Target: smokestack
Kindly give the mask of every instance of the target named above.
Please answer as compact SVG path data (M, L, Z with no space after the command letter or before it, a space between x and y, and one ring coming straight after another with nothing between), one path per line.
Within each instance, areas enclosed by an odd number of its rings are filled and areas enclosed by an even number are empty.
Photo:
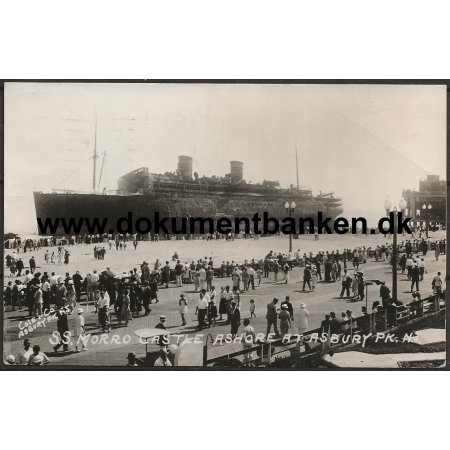
M243 162L239 161L231 161L230 164L231 182L232 184L236 184L240 183L243 179Z
M193 159L192 157L180 155L179 157L178 155L178 162L177 169L183 180L192 180L192 173Z

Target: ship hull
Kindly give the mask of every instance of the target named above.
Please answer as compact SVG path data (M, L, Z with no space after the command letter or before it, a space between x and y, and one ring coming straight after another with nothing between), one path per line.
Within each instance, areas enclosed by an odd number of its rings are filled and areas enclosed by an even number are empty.
M110 195L67 193L50 193L34 192L36 215L43 223L47 219L65 218L66 223L71 217L77 221L82 218L86 218L90 220L107 218L108 224L105 233L115 233L117 221L131 213L133 221L133 225L138 218L145 217L153 221L155 213L159 213L159 217L175 218L200 217L209 217L215 219L226 216L232 219L236 217L251 219L257 212L261 217L266 211L270 216L279 219L286 217L287 213L284 207L286 201L294 201L297 205L291 217L298 218L312 217L316 221L318 212L322 212L323 216L334 218L340 215L343 210L339 200L322 197L313 197L305 198L294 193L287 196L275 195L242 195L217 192L213 193L196 193L174 192L127 195ZM54 233L44 233L38 228L39 234L50 234L63 235L68 234L60 224ZM85 224L79 230L80 234L90 233ZM172 231L169 220L167 230ZM138 232L133 226L132 233Z

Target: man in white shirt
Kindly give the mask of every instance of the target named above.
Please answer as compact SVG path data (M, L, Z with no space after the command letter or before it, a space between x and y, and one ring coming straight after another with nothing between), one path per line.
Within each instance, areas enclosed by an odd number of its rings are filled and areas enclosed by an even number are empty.
M408 257L406 262L407 276L408 280L412 279L411 278L411 270L414 264L414 262L412 258L410 257Z
M90 302L93 301L97 300L97 293L99 277L95 269L94 272L89 274L87 278L87 291L88 297Z
M58 277L59 279L58 275L56 275L53 271L52 274L50 278L50 285L52 286L56 286L58 283Z
M110 321L109 316L110 298L108 294L103 287L100 291L100 296L97 303L98 309L98 315L99 323L105 333L105 331L110 331Z
M255 288L254 282L256 274L255 270L250 266L247 268L247 272L249 276L249 287L250 285L252 286L252 290L256 289Z
M418 264L420 275L420 281L423 281L423 279L425 271L425 265L424 258L421 258L419 262L418 260Z
M157 367L171 367L172 365L169 359L168 358L168 352L165 348L161 348L159 355L160 354L159 358L155 361L154 366Z
M204 288L203 290L201 290L202 295L203 293L204 300L205 298L207 305L211 301L210 296L210 294L206 292L206 291Z
M41 287L43 294L43 303L44 311L50 309L50 284L48 280L49 279L44 279L44 280Z
M25 339L23 345L23 349L19 351L18 356L18 364L23 365L27 365L29 358L33 352L31 348L31 344L29 339Z
M28 360L27 365L35 366L39 366L41 365L50 363L50 362L49 358L45 355L45 353L40 352L40 348L38 344L33 346L33 351Z
M231 307L231 303L234 298L234 296L232 292L230 291L230 287L228 286L226 286L225 297L225 306L227 314L228 319L227 320L228 324L230 321Z
M206 316L208 303L209 299L209 294L207 299L206 297L204 288L203 289L199 297L196 310L196 314L198 314L198 326L199 330L203 329L205 325L204 321Z
M28 271L30 270L26 270L25 283L27 284L33 279L33 275Z

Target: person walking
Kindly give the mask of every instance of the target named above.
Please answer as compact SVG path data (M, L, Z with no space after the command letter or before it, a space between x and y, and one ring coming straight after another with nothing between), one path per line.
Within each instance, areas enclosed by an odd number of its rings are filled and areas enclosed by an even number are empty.
M174 271L175 272L176 282L177 287L182 287L182 280L183 266L180 262L180 260L177 260Z
M143 285L140 289L140 297L142 300L142 305L144 308L144 315L147 316L150 312L151 310L149 306L151 301L150 299L151 295L151 290L149 286L149 282L148 281L144 281Z
M199 275L199 278L200 290L206 290L206 271L203 265L198 271Z
M37 283L34 295L34 317L40 319L42 315L43 309L43 292L40 285L38 284Z
M207 315L209 327L214 326L212 325L216 326L217 311L217 307L213 298L210 298L209 303L208 301Z
M303 286L302 290L305 291L305 289L306 283L311 291L312 289L310 282L311 278L311 273L309 265L306 265L304 269L303 280Z
M182 326L186 325L187 304L187 302L186 298L184 294L181 294L180 297L179 301L180 313L182 321Z
M128 326L128 322L132 320L132 316L130 302L129 290L125 289L123 293L123 301L122 308L120 314L119 325L121 325L123 320L124 322L125 320L125 326Z
M435 258L437 262L439 259L440 253L440 249L438 244L436 242L435 246L436 244L435 251Z
M81 343L81 350L86 352L85 335L85 319L83 315L84 310L80 307L81 308L77 308L77 315L75 319L75 331L74 335L75 341L75 351L78 352Z
M200 332L205 326L205 319L207 311L208 303L203 293L200 293L196 309L196 315L198 315L198 328Z
M223 320L223 315L227 313L225 295L225 288L223 285L221 288L219 304L219 319L220 321Z
M231 312L230 320L231 328L231 333L233 339L237 334L240 324L241 317L240 316L240 311L235 301L232 301L231 304L232 309Z
M311 284L312 290L315 290L316 286L317 278L317 270L315 266L313 265L311 269Z
M32 256L29 261L29 263L31 274L33 274L36 268L36 262L34 258L34 256Z
M290 301L290 297L288 296L286 296L284 301L281 304L281 308L285 308L284 307L286 304L286 308L289 313L290 319L292 321L294 321L294 317L293 306L291 302Z
M193 273L194 289L196 293L199 290L200 286L200 274L198 270L194 270Z
M420 270L417 264L413 264L415 265L411 268L411 292L413 292L413 289L415 285L416 287L416 291L420 291L419 290Z
M227 317L227 323L231 322L230 321L231 307L231 303L234 298L233 292L230 291L230 286L226 286L225 289L225 305Z
M166 288L170 287L169 286L170 280L170 273L171 269L170 268L169 261L166 261L166 262L165 266L161 269L162 275L162 280L165 287Z
M272 326L273 326L276 336L279 337L279 331L277 325L278 314L277 311L276 306L279 300L277 298L273 298L271 302L267 304L267 312L266 316L267 322L266 341L270 333Z
M344 273L342 277L342 282L341 280L342 287L340 295L340 298L343 298L344 294L345 292L346 294L346 298L350 298L350 288L352 285L352 280L350 276L347 272L347 269L344 269Z
M280 331L282 339L288 332L291 327L291 323L290 314L288 310L288 305L284 302L281 306L281 310L279 314L280 324Z
M52 348L57 353L60 347L62 346L64 352L68 351L69 347L70 335L68 324L68 320L67 315L64 309L60 308L56 313L57 319L57 330L60 336L60 342Z
M56 287L55 298L55 302L57 307L62 308L66 306L66 296L67 290L64 284L64 279L60 278Z
M286 285L289 282L290 278L289 274L290 268L289 264L286 262L283 267L283 270L285 282ZM309 281L308 284L309 286Z
M308 321L309 317L309 312L307 308L305 303L301 303L300 307L301 307L298 317L298 323L299 333L302 334L308 331L309 329L309 325Z
M233 288L236 288L239 292L240 286L241 276L241 272L238 267L236 267L233 269L232 276Z
M71 310L69 314L71 314L77 307L76 297L76 293L74 288L74 284L73 280L68 280L67 290L66 295L67 303L67 307Z
M214 278L214 271L211 265L208 265L205 276L206 276L206 289L207 291L211 291L212 285Z
M418 262L419 271L420 277L420 281L423 281L424 276L425 272L425 263L424 258L421 258Z
M109 314L110 302L110 298L108 294L103 287L100 291L100 296L98 300L97 306L98 314L99 326L102 328L103 332L110 332L110 319ZM118 305L117 313L119 320L120 325L120 310ZM123 295L121 293L121 298ZM120 304L120 302L117 303Z

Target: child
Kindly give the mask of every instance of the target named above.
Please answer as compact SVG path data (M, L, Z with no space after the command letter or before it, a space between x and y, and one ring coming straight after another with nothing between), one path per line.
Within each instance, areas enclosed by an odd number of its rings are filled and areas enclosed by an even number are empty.
M211 300L208 305L207 315L210 328L211 326L212 325L216 326L217 310L217 306L216 306L214 301L212 300Z
M258 268L257 271L258 287L261 284L263 272L261 268Z
M255 311L255 303L253 299L251 299L250 302L250 308L251 318L256 318Z

